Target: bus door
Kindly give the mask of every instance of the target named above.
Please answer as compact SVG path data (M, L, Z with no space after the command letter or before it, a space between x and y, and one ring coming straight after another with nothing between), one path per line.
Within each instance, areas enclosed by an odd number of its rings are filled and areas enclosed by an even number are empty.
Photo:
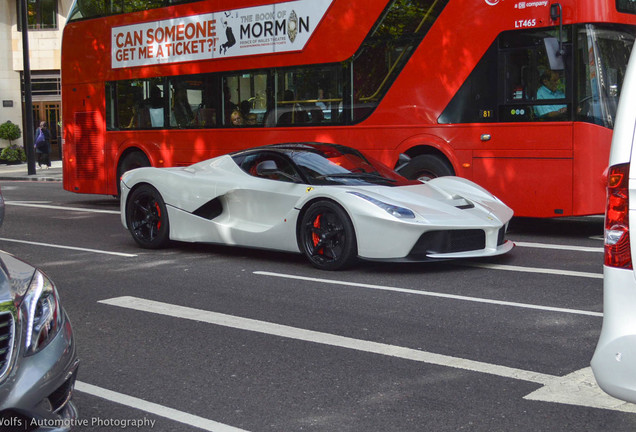
M557 28L509 31L500 34L451 101L439 119L440 123L464 123L453 137L455 147L470 145L473 151L471 180L488 187L490 191L502 199L519 215L533 214L548 217L571 214L573 205L572 200L573 152L572 53L569 32L559 33Z
M477 131L478 139L473 155L473 181L479 184L488 185L489 191L499 197L514 210L517 216L532 215L542 217L551 217L572 214L572 192L573 156L571 148L572 144L572 123L563 123L542 127L534 125L495 124Z

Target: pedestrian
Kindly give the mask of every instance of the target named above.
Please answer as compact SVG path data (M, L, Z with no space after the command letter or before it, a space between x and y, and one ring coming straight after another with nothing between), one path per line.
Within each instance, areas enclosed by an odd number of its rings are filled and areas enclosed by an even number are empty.
M50 154L50 132L48 126L46 122L42 121L39 127L36 132L36 137L34 146L38 159L38 166L40 169L42 165L45 165L47 169L51 167Z

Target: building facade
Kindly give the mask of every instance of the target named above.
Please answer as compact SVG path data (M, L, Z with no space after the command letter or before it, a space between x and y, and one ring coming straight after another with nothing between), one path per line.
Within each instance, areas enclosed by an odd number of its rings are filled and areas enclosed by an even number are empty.
M60 156L61 82L60 78L62 29L74 0L27 0L27 12L32 90L34 125L38 125L40 121L48 121L52 136L52 149L51 156L55 158ZM1 0L0 8L0 124L10 121L19 125L22 131L22 136L16 143L23 146L24 139L23 72L23 54L22 31L19 14L23 0ZM8 141L0 139L0 147L8 146Z

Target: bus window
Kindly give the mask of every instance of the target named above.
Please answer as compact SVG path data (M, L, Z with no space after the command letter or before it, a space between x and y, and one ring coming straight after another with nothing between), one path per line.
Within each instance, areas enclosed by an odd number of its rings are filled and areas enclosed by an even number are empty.
M405 65L415 49L427 33L449 1L429 0L415 0L406 2L394 0L387 9L386 14L375 26L365 40L353 60L353 84L355 89L353 97L352 118L354 123L362 120L371 114Z
M268 102L267 93L268 74L264 72L246 72L233 75L226 75L224 78L224 91L225 93L223 102L224 118L224 124L227 126L246 126L251 127L263 125Z
M441 114L438 120L439 124L464 123L491 123L496 121L497 95L496 78L498 74L497 63L497 47L495 42L489 49Z
M164 0L137 0L135 1L109 2L105 2L111 4L111 14L122 13L126 13L149 9L156 8L164 6Z
M618 11L621 12L627 13L636 14L636 2L633 1L635 0L616 0L616 6Z
M203 88L201 80L195 77L179 77L170 79L169 89L170 88L169 96L170 98L169 104L171 113L170 116L170 126L178 128L191 128L199 125L197 115L202 104Z
M114 130L126 128L131 128L135 129L140 127L139 121L140 117L139 110L140 102L143 101L143 87L136 81L124 81L107 83L106 100L106 119L108 129Z
M70 22L85 19L101 17L110 15L141 11L145 11L149 9L159 8L168 5L192 2L197 0L146 0L124 1L85 0L76 0L69 15L68 21Z
M617 25L607 25L587 24L578 28L577 37L578 41L577 84L577 120L584 121L612 128L620 92L620 85L623 81L626 70L627 60L634 42L634 34L628 27Z
M107 86L107 102L111 106L107 106L106 113L113 113L107 117L108 127L112 129L136 129L163 128L166 124L166 86L163 78L151 78L153 79L130 80L111 83Z
M505 32L499 38L500 60L503 64L502 101L500 108L500 121L561 121L569 119L568 109L569 97L569 73L571 61L571 46L568 29L562 34L565 53L560 55L556 52L558 29L548 28L535 30Z
M483 122L498 122L561 121L569 119L569 109L571 102L570 76L572 52L568 29L563 35L565 55L559 56L552 52L556 38L557 30L552 28L534 30L510 31L502 33L485 54L448 105L438 120L440 124Z
M305 67L276 71L276 103L274 109L267 113L265 125L269 127L278 126L303 125L337 124L342 122L343 98L344 89L342 67L338 64Z

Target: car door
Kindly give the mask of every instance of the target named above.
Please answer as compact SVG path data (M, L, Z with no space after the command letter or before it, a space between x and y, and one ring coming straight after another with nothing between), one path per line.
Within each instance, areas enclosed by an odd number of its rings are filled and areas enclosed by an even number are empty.
M241 185L229 191L224 195L229 216L231 234L236 243L255 247L272 248L297 251L296 240L295 223L298 212L294 207L308 186L302 183L301 177L287 157L276 152L264 151L245 156L239 165L250 177Z

